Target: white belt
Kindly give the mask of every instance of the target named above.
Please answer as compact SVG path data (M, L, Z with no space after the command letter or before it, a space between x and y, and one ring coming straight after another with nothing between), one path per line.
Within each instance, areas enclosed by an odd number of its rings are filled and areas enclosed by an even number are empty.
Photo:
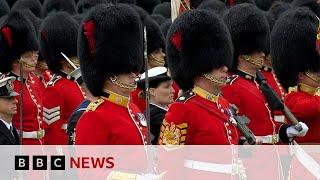
M61 126L61 129L66 130L67 130L68 125L69 124L65 123Z
M318 179L320 179L320 165L307 153L294 141L294 143L293 147L295 151L294 150L295 155L300 163L312 174Z
M185 160L184 165L184 167L192 169L200 170L210 172L220 173L231 174L233 173L233 168L232 164L220 164L204 162L197 161L191 160Z
M235 164L221 164L205 162L198 161L192 160L185 160L184 165L184 167L192 169L210 172L219 173L223 173L233 175L237 174L240 180L246 180L247 178L246 173L241 160L239 158Z
M276 122L285 123L285 116L283 115L276 115L275 114L274 119Z
M34 139L42 139L44 137L45 133L46 132L42 129L43 130L35 131L27 132L23 131L23 138Z
M277 134L273 134L275 135L260 136L256 136L256 139L260 141L262 141L263 144L275 144L279 142L279 135Z

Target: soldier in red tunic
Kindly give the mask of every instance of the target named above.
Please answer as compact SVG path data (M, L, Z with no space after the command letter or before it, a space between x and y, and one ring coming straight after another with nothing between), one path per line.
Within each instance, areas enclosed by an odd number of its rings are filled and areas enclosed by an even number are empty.
M221 88L226 84L228 69L232 63L233 51L231 38L227 28L221 19L213 13L203 10L191 10L177 17L173 23L168 33L167 44L168 66L170 70L172 77L185 92L169 108L162 125L158 143L171 150L172 145L235 145L239 143L241 135L236 126L231 109L231 104L221 95ZM226 146L219 154L219 157L215 156L209 157L199 154L195 154L188 152L183 148L173 151L169 151L161 161L165 163L165 158L176 157L175 153L180 154L186 153L189 156L182 158L182 162L176 162L174 168L187 168L181 169L184 174L179 174L191 178L197 177L201 179L210 178L222 179L231 177L231 169L227 168L221 168L232 164L233 160L238 160L233 146ZM243 179L244 173L239 173ZM168 171L169 176L173 175Z
M128 144L137 145L141 145L146 144L146 121L142 112L129 99L130 94L136 87L136 73L141 70L143 63L142 23L134 10L125 5L111 5L98 7L89 13L82 24L78 44L82 76L88 90L95 96L100 97L99 99L89 104L86 111L79 120L76 127L76 133L75 144L100 145L124 145Z
M220 88L225 86L228 68L232 62L232 45L229 33L225 25L215 15L198 10L177 18L176 21L169 30L167 46L168 64L172 77L178 84L182 88L186 91L177 101L171 105L165 117L161 131L159 140L159 144L172 144L176 145L181 144L237 144L240 138L239 133L234 125L230 120L229 103L220 93ZM206 21L211 22L213 23L206 23ZM201 128L203 126L208 128Z
M295 138L296 142L303 145L320 145L320 136L319 132L320 128L320 64L319 54L320 50L319 41L320 32L318 28L319 26L319 20L314 13L306 9L299 8L294 10L289 10L285 15L281 16L275 25L271 37L271 55L273 60L274 70L282 85L289 91L285 99L285 104L297 118L307 124L309 130L306 136ZM305 152L300 150L295 151L291 164L290 179L319 179L319 161L320 163L319 149L311 146L304 146ZM298 147L293 146L293 148L302 149Z
M4 20L1 29L0 42L1 46L0 51L0 56L1 62L0 71L4 73L8 73L12 76L16 77L17 81L14 82L14 91L23 93L23 102L20 102L20 98L18 98L18 113L13 118L13 124L23 135L22 144L31 145L39 145L43 144L44 130L42 111L42 105L41 96L44 90L44 87L41 81L34 73L37 62L38 54L38 44L35 31L31 23L19 12L12 12ZM23 103L23 122L21 128L20 121L20 104ZM20 89L20 84L23 80L23 90ZM22 63L22 69L20 69L20 63ZM24 74L20 74L21 70Z
M65 12L60 12L58 13L52 13L46 17L40 28L40 49L47 63L49 70L54 73L53 77L49 81L43 96L44 116L44 120L47 126L46 131L46 144L67 144L68 141L67 136L67 124L72 112L77 108L84 98L84 95L78 84L72 80L67 79L67 75L74 70L74 67L60 54L63 53L71 59L73 65L79 66L79 62L77 58L77 33L79 26L77 22L68 14Z
M251 120L249 127L261 142L265 144L276 144L280 140L283 142L287 142L295 136L304 136L308 129L304 123L300 122L304 128L304 130L299 132L297 131L293 134L288 134L287 128L294 129L288 125L282 124L275 122L268 104L256 81L256 71L262 67L266 55L269 51L269 39L270 33L268 23L262 11L253 5L247 4L241 4L230 9L224 17L224 19L231 33L232 38L235 51L233 64L230 71L233 74L229 76L228 85L223 88L223 95L232 103L237 105L241 114L245 114Z
M276 73L281 83L289 92L285 99L285 103L295 116L300 120L307 124L309 128L309 133L305 136L294 139L299 143L320 143L320 136L319 132L320 128L320 80L320 64L319 55L320 49L317 49L316 43L320 44L317 38L317 34L318 21L312 12L299 10L300 11L293 11L287 15L287 18L281 18L282 24L278 23L276 24L275 29L271 37L272 43L271 51ZM294 25L295 34L293 34L284 36ZM297 17L301 14L301 18ZM294 42L301 42L299 43L292 43Z

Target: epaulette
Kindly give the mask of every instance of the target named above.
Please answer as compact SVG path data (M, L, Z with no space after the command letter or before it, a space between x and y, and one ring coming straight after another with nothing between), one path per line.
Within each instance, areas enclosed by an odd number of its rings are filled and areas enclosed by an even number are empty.
M49 87L54 86L54 85L58 80L62 78L62 77L58 75L54 75L50 80L49 82L48 80L47 87Z
M176 102L179 102L184 103L188 101L190 99L195 96L195 93L191 91L186 91L188 92L184 92L179 98L177 98Z
M232 76L228 76L227 79L226 83L229 85L233 85L231 84L240 76L236 75L230 75Z
M104 101L105 100L101 98L97 100L90 103L86 109L86 112L93 111L95 111Z

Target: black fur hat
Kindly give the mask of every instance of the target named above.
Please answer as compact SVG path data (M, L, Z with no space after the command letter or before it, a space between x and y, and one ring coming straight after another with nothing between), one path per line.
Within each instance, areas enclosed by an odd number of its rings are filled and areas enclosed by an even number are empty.
M163 16L165 18L171 18L171 4L168 2L163 2L165 3L158 4L153 10L152 14L159 14Z
M293 0L291 4L295 7L307 7L312 11L318 15L316 16L320 16L320 6L317 2L317 0Z
M8 3L4 0L0 0L0 18L5 15L9 13L10 11L10 9Z
M136 0L116 0L117 3L121 3L132 4L136 4Z
M65 12L59 12L55 13L51 13L46 17L41 25L40 30L40 50L45 59L47 64L50 71L60 74L60 71L62 67L61 60L64 60L64 58L61 54L61 52L68 56L68 57L72 57L77 56L77 36L79 25L72 17L72 16Z
M137 5L141 7L145 10L150 14L152 13L152 12L155 7L156 6L162 2L159 0L137 0Z
M245 55L250 54L256 51L261 51L265 53L265 54L269 54L269 47L270 31L269 27L268 22L262 10L261 10L254 5L245 3L246 4L241 4L231 7L228 11L224 16L224 20L230 31L234 47L234 59L233 64L230 70L232 73L237 69L238 61L238 55Z
M167 35L169 29L172 24L172 20L171 19L167 19L160 27L161 30L164 35L165 39Z
M143 22L143 23L146 27L147 35L147 53L149 54L156 50L160 48L165 49L165 41L164 36L161 30L159 25L154 21L153 21L151 17L147 17Z
M13 5L12 10L13 11L17 10L30 9L33 14L39 18L43 17L42 16L41 13L42 9L41 11L42 6L40 2L41 1L35 0L19 0Z
M76 13L76 5L74 0L45 0L42 7L42 14L44 18L51 12L65 11L72 15Z
M174 79L181 89L187 90L193 87L194 83L193 81L195 77L200 76L213 70L215 68L223 66L231 67L233 56L233 48L230 34L227 28L221 19L214 13L204 10L190 10L192 11L187 11L178 17L173 23L170 28L166 39L167 49L166 48L168 66L170 70L173 79Z
M158 14L152 14L151 17L159 26L165 22L166 20L162 15Z
M102 4L107 2L107 0L80 0L77 4L77 12L81 14L81 13L85 13L86 12L93 7L99 4Z
M221 15L227 10L227 6L220 0L204 0L198 7L198 9L202 9L209 10L218 14Z
M35 32L34 28L29 19L26 18L22 12L15 11L10 13L9 15L5 17L1 23L0 34L0 57L1 61L0 72L5 73L10 72L11 70L12 63L16 60L20 58L22 54L28 51L38 51L38 43Z
M268 11L272 5L276 0L254 0L257 7L261 9L261 10Z
M115 5L109 4L107 5L95 6L83 20L78 36L78 56L80 60L81 70L85 84L94 96L98 96L102 95L104 81L111 76L124 73L137 72L141 70L143 62L143 32L142 23L136 11L129 6L124 4L119 4Z
M319 21L314 13L307 9L303 8L296 9L291 9L282 14L274 26L271 36L271 55L273 62L273 66L276 74L281 84L287 89L292 86L296 86L299 72L305 72L309 70L317 72L320 71L320 58L318 52L316 51L316 47L317 29L319 25Z
M278 1L274 3L269 10L268 13L269 14L275 19L275 21L279 18L282 13L288 10L292 7L290 3L284 2L282 1Z

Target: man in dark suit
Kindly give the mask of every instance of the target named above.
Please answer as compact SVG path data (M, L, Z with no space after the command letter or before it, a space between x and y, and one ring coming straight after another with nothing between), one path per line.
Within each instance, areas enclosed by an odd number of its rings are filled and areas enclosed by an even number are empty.
M13 88L13 81L16 79L13 77L6 77L0 73L0 145L19 145L20 143L18 134L15 127L12 124L12 119L13 115L17 113L17 104L18 102L16 98L19 94L14 91Z

